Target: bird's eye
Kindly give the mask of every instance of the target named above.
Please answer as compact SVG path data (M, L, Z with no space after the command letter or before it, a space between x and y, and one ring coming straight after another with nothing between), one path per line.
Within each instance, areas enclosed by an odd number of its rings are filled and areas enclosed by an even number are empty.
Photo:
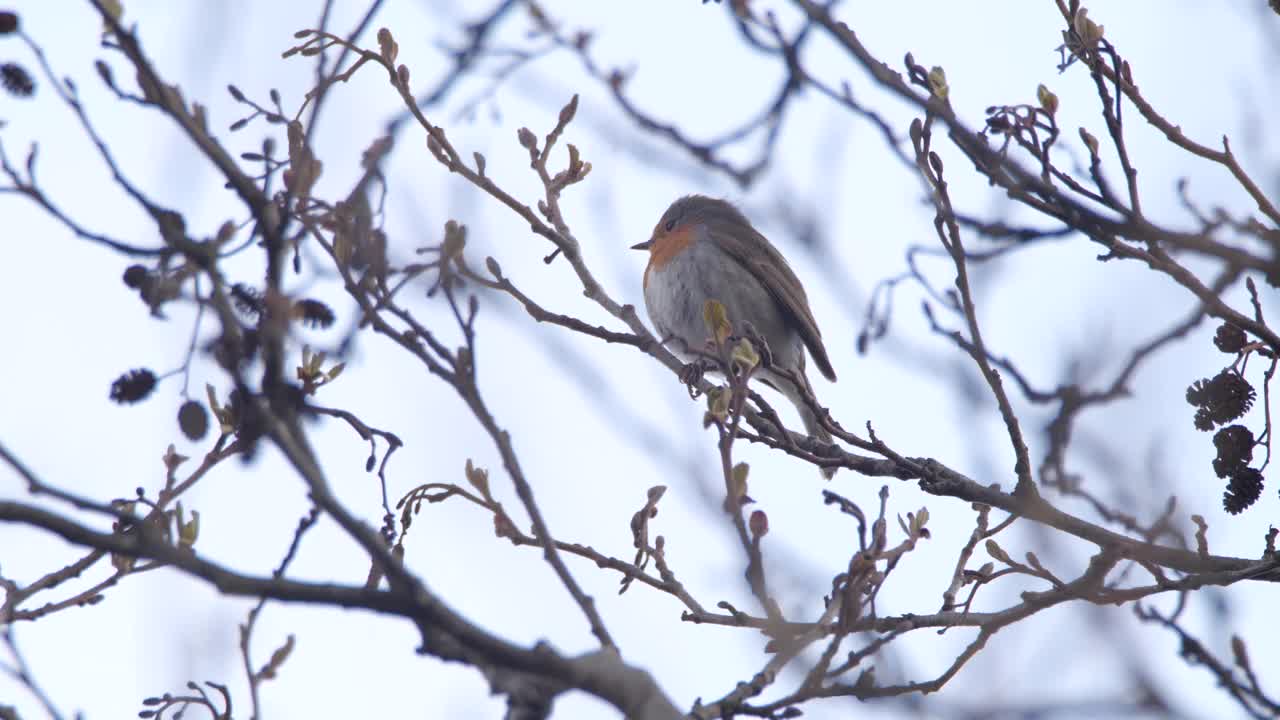
M673 218L673 219L668 220L664 227L666 232L670 232L673 231L677 224L677 220Z

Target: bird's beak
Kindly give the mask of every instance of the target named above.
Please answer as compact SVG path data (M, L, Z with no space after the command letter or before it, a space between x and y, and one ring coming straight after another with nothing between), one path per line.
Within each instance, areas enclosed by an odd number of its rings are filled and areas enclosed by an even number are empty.
M652 238L650 239L632 246L630 249L637 250L649 250L651 247L653 242Z

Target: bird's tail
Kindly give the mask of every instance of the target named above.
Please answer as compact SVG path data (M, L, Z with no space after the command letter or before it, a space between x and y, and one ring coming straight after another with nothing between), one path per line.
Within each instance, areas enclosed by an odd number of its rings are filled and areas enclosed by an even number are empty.
M805 391L812 395L812 389L805 376L801 375L804 385L803 391L788 379L773 383L797 409L799 413L806 432L813 439L824 444L831 444L833 440L832 436L820 423L815 413L811 411L804 398ZM834 476L836 467L824 467L819 469L824 479L830 480Z

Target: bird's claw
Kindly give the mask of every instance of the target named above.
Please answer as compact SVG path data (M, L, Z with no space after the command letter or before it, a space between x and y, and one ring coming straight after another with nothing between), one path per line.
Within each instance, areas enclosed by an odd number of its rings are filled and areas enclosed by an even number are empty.
M688 386L691 396L696 398L699 393L696 386L698 382L710 368L710 364L705 358L696 358L695 360L683 366L678 375L681 382Z

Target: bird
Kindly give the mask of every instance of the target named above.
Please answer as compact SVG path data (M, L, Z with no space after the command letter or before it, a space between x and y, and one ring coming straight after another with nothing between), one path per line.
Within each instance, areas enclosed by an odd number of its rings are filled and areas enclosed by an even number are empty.
M757 230L737 207L725 200L696 194L677 198L661 216L649 239L631 247L650 253L643 277L643 292L647 312L663 343L671 345L685 359L705 347L710 334L704 316L704 304L714 299L724 307L731 327L740 333L748 322L768 345L771 362L758 373L763 382L777 390L795 406L809 437L829 445L832 438L802 397L813 392L805 371L806 350L823 376L835 382L836 375L803 286L781 253ZM830 479L835 468L822 468L823 476ZM799 386L787 371L795 372Z

